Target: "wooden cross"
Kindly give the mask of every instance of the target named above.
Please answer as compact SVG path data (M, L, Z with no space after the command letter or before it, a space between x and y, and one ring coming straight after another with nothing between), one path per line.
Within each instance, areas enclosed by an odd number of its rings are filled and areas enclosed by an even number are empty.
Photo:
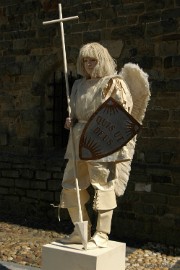
M60 3L59 6L59 19L51 20L52 21L47 21L43 22L43 25L46 25L56 23L60 23L61 34L62 44L63 55L64 67L65 78L66 88L66 92L68 107L69 115L71 114L70 101L69 87L68 76L67 65L67 61L65 45L64 29L63 22L64 22L77 19L80 17L76 16L64 18L62 16L62 7Z
M81 204L80 199L80 192L79 185L77 177L76 158L75 157L75 149L73 137L73 131L71 126L70 131L71 135L70 137L72 145L72 153L74 168L74 172L76 188L77 198L78 202L79 218L79 222L76 222L75 224L83 245L86 251L87 248L88 234L87 235L88 229L88 223L87 221L83 221ZM44 25L49 24L55 23L59 22L60 23L62 42L63 56L64 64L64 68L66 87L66 92L68 108L69 116L71 116L70 98L69 91L68 75L67 70L67 60L66 55L65 44L64 31L63 22L71 20L78 19L78 16L71 17L65 18L62 17L62 7L60 3L59 5L59 19L43 22Z

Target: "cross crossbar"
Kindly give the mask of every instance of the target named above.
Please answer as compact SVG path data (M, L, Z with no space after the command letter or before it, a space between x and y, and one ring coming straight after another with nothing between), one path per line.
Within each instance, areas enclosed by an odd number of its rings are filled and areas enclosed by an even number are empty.
M51 24L61 22L69 21L70 20L79 19L79 17L77 16L73 16L71 17L64 18L60 19L57 19L49 21L47 21L43 22L43 25Z

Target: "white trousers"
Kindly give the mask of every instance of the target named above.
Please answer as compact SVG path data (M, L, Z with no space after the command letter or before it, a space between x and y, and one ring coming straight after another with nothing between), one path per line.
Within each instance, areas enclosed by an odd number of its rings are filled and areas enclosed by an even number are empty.
M96 210L108 210L116 208L116 194L115 196L113 181L115 177L115 163L111 162L97 162L77 161L76 164L77 177L80 189L82 194L91 184L95 190L95 193L93 207ZM69 160L65 169L64 174L62 185L63 189L62 194L65 193L66 195L66 199L64 201L62 198L63 196L61 196L61 205L63 207L68 208L69 202L68 204L69 199L72 202L74 196L72 196L72 192L76 188L75 184L74 165L72 161L73 160ZM65 192L70 190L71 192ZM87 198L86 194L84 197ZM86 202L86 199L83 201Z
M115 176L115 163L111 162L97 162L81 161L77 161L76 164L77 176L80 190L81 189L87 189L90 184L95 188L93 189L108 190L112 190L114 189L112 180L114 180ZM63 178L62 187L66 189L75 189L74 165L72 161L73 160L69 160L65 169Z

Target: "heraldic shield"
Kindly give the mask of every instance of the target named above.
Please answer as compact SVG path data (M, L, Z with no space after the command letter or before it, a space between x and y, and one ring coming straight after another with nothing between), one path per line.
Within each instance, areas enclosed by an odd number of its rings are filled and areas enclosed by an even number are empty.
M141 126L126 110L111 97L104 102L90 118L86 124L84 128L80 139L79 148L79 155L80 159L85 160L95 160L100 159L109 155L119 150L131 140L138 132Z

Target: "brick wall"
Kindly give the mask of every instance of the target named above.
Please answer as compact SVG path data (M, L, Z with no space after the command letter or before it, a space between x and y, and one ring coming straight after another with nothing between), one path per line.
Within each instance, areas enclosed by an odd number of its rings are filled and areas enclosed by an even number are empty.
M64 24L69 69L75 74L75 63L79 48L84 43L94 41L100 42L106 46L117 61L119 69L127 62L136 62L149 74L152 95L142 130L139 136L130 179L128 187L124 196L118 199L118 207L115 212L113 220L112 232L116 237L133 239L158 241L176 245L180 245L180 210L179 203L180 199L179 148L179 99L180 35L179 28L180 0L145 1L141 0L119 0L94 1L62 0L63 17L79 15L79 21L68 22ZM64 166L63 155L64 149L57 151L48 137L48 127L47 122L51 115L47 112L49 91L48 84L54 71L59 72L63 71L61 41L58 25L42 26L43 21L54 19L58 18L58 0L50 1L46 0L36 1L0 0L0 122L0 203L2 208L8 211L19 209L25 209L24 214L40 215L45 213L52 218L53 214L49 207L49 203L58 201L61 180Z

